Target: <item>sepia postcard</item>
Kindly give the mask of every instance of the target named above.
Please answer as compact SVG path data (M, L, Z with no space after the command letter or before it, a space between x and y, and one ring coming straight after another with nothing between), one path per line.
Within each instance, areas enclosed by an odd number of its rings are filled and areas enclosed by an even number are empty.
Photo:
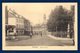
M2 6L2 49L5 50L77 50L78 48L78 25L77 27L78 22L77 19L78 21L78 16L77 12L78 6L77 8L77 3L53 3L55 2L51 3L4 3L3 1Z

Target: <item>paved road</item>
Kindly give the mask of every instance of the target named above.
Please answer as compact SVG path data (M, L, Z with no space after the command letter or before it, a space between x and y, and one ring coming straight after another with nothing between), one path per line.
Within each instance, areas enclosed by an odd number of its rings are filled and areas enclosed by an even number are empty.
M45 35L42 36L42 37L39 35L35 35L31 38L28 36L19 36L18 37L17 36L18 40L7 40L6 43L7 46L61 46L70 45L68 46L72 45L72 41L63 41L65 40L61 41L63 40L59 41L61 40L56 40Z

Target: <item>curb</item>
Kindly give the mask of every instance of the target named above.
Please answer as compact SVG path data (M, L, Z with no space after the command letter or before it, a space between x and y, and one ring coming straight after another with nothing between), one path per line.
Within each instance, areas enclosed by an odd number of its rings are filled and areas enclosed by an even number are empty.
M46 35L49 37L57 40L74 40L70 38L61 38L50 35Z

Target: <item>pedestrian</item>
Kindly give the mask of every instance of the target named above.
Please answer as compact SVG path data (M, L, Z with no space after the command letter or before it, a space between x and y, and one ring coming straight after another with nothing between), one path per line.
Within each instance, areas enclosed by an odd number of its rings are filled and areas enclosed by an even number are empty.
M30 38L32 38L32 33L30 33Z
M40 32L41 38L42 36L42 32Z

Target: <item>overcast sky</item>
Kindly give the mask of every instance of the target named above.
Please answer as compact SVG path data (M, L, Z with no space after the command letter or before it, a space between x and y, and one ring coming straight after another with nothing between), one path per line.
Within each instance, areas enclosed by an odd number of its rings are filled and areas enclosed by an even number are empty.
M70 3L5 3L4 5L3 3L3 8L6 4L7 5L9 9L10 7L13 11L13 9L19 14L23 16L27 19L30 20L30 23L31 21L33 25L40 23L44 22L43 21L43 17L45 13L46 15L47 19L50 13L52 9L53 11L55 7L61 5L63 5L64 8L69 9L70 9L70 6L74 4L72 3L68 4Z

